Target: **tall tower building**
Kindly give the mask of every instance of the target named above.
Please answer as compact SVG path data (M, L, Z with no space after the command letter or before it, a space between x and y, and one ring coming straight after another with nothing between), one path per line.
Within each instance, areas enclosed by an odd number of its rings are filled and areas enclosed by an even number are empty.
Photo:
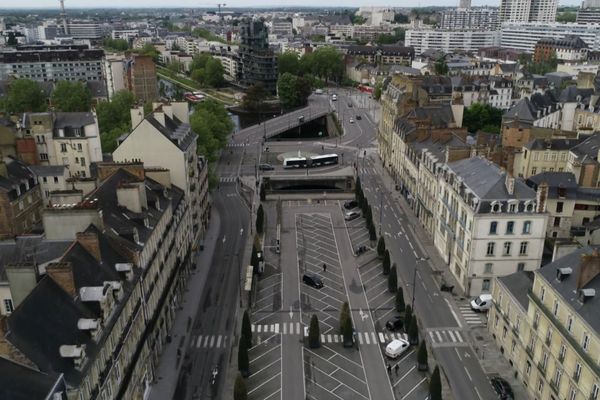
M268 39L268 29L262 20L246 19L240 26L240 34L241 38L239 48L239 54L241 65L241 86L248 88L259 83L263 84L265 89L272 93L276 93L276 85L278 77L277 66L277 59L273 51L269 46Z
M556 18L556 13L558 5L558 0L501 0L499 16L500 22L554 22Z

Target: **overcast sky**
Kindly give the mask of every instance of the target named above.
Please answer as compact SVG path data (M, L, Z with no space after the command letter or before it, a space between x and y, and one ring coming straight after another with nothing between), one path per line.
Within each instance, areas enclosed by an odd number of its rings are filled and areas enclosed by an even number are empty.
M204 2L200 0L130 0L126 1L118 0L65 0L66 8L94 7L111 8L134 7L209 7L218 2L211 0ZM231 7L270 6L293 6L297 5L308 6L323 6L323 2L318 0L219 0L224 2ZM454 6L458 5L458 0L398 0L394 1L383 2L379 5L402 7L420 7L432 5L441 6ZM15 2L2 0L0 4L0 8L6 7L17 8L58 8L59 0L22 0ZM327 2L327 6L347 6L376 5L379 1L367 0L331 0ZM498 6L501 0L473 0L473 6L481 6L485 5ZM580 5L582 1L572 0L559 0L561 5Z

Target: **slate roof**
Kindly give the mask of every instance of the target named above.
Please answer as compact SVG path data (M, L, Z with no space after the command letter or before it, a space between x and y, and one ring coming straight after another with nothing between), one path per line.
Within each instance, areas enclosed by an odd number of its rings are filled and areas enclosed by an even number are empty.
M560 39L556 38L546 38L540 39L537 43L537 45L541 45L550 46L556 48L581 49L585 49L589 48L586 42L582 40L579 36L574 35L570 35Z
M579 138L571 139L566 139L562 138L550 139L537 138L532 140L524 146L528 149L537 151L542 150L547 150L562 151L569 150L574 147L583 140Z
M528 122L532 122L538 119L537 114L538 110L542 111L543 116L543 109L548 108L550 113L556 111L558 102L552 91L547 91L543 94L539 93L535 93L529 98L524 98L519 101L510 109L505 114L504 118L515 119L517 118L522 121Z
M541 277L562 297L563 301L569 305L580 317L584 319L595 332L597 336L600 331L600 315L598 311L600 308L600 273L583 287L595 289L596 293L594 297L590 298L584 303L580 302L578 298L576 283L581 266L582 256L591 254L595 250L600 252L600 246L589 246L577 250L551 263L536 271L536 278ZM572 268L572 273L561 281L557 280L557 268ZM597 257L595 262L600 262Z
M0 175L0 189L9 192L10 199L13 200L17 198L15 187L21 185L25 181L29 181L30 188L37 185L34 174L32 172L24 163L11 157L4 157L4 161L6 165L7 173L6 177Z
M506 172L502 171L497 165L481 157L472 157L465 159L453 162L447 164L448 168L461 178L464 184L481 200L491 200L518 199L527 200L536 198L535 192L530 188L520 179L515 179L514 187L514 191L512 195L507 192L505 184L505 178Z
M55 166L51 165L32 165L28 167L36 176L60 176L64 175L64 172L68 167L60 165Z
M527 311L529 302L528 293L533 286L534 273L530 271L523 271L497 278L518 302L525 311Z
M2 357L0 357L0 399L7 400L46 400L48 395L52 393L54 386L60 378L57 375L40 372Z
M0 241L0 281L6 281L5 268L7 264L35 263L39 265L48 263L61 257L73 241L46 240L43 236L37 235L28 235L26 236L19 236L12 240L8 240Z
M193 133L189 124L181 122L180 120L175 117L171 118L166 114L164 115L165 121L164 127L152 114L148 114L145 118L157 131L161 133L181 150L184 151L192 144L195 138L195 134Z
M400 55L414 57L414 47L409 47L394 45L383 45L375 46L357 45L353 45L348 47L347 54L352 55L374 55L378 53L385 56L395 56Z
M438 104L440 105L435 105L419 107L413 108L405 117L410 117L418 119L431 119L431 127L441 127L446 128L449 124L454 123L454 115L450 104Z
M570 150L577 155L582 163L598 162L598 153L600 149L600 133L595 133L582 141L577 145Z

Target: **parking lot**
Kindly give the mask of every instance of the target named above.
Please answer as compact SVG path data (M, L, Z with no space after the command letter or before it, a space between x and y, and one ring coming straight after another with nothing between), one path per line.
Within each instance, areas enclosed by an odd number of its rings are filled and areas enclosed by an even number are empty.
M408 339L404 329L396 332L391 332L386 329L385 324L392 317L396 315L395 308L395 295L388 290L388 277L382 273L382 262L377 256L376 249L371 247L368 236L365 220L361 218L346 222L349 236L354 250L362 245L368 246L370 250L357 257L363 288L365 292L381 348L383 352L387 343L396 338ZM390 378L396 399L425 399L428 392L426 375L416 369L416 348L410 348L407 352L401 355L399 359L387 361L391 368Z

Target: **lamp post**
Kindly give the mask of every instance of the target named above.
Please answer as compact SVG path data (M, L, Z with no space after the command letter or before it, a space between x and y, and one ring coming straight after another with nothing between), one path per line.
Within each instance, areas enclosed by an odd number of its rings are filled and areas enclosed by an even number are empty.
M419 258L415 258L415 264L413 272L412 293L411 308L414 314L414 306L416 287L416 281L417 263L420 261L426 261L430 258L428 257L417 257Z

